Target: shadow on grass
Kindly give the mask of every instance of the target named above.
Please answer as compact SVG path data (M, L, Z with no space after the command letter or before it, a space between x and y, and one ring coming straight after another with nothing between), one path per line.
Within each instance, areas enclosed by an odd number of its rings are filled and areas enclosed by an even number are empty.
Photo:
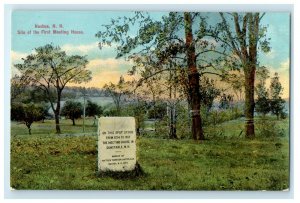
M127 171L98 171L96 172L96 176L100 178L109 177L116 179L132 179L141 177L146 176L146 174L143 170L139 163L136 163L135 168L133 170Z

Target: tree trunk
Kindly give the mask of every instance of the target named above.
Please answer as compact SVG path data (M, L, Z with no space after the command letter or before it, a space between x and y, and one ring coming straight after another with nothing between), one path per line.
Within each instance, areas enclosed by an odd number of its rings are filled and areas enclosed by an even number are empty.
M245 85L245 118L246 116L245 127L246 137L249 138L254 138L255 136L254 121L254 110L255 106L254 97L255 83L255 76L257 60L257 46L259 30L259 13L255 13L255 14L250 13L249 16L248 28L249 32L248 31L249 45L249 54L243 54L245 59L244 62ZM245 49L245 53L247 53L246 48L243 49Z
M26 126L27 126L29 135L31 135L31 125L27 125L27 123Z
M245 71L245 127L246 137L249 138L253 138L255 137L254 122L254 109L255 105L254 98L254 91L255 71L255 65L253 66L252 64L252 66L245 68L244 73Z
M75 125L75 119L73 117L72 121L74 127Z
M187 56L188 74L189 88L189 92L191 100L191 105L192 127L192 136L194 140L204 140L204 136L202 126L200 111L200 93L199 78L199 74L196 66L196 62L195 45L193 42L192 23L191 14L187 12L184 13L185 25L185 34L186 40Z
M61 94L61 90L59 89L57 89L57 103L56 108L54 114L55 112L55 119L56 129L56 133L59 134L61 133L59 118L60 114L60 106Z
M59 134L61 133L59 121L59 116L56 112L55 110L55 119L56 129L56 133Z
M169 129L169 135L170 139L177 139L176 131L176 127L175 114L176 113L174 109L174 105L171 105L169 118L170 118Z

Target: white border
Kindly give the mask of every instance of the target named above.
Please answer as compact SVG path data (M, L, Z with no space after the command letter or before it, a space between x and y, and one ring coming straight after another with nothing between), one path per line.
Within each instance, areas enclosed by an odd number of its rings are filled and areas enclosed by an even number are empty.
M257 3L257 5L241 5L223 4L224 1L214 1L212 0L203 2L219 5L195 5L191 4L185 5L178 5L178 1L172 1L173 5L169 5L165 4L161 5L137 5L138 2L126 1L136 5L125 4L121 1L109 0L110 5L66 5L66 1L51 0L51 3L64 4L64 5L6 5L5 23L2 27L5 32L5 40L1 43L5 45L4 53L0 52L1 56L5 56L5 63L1 69L4 83L4 93L2 88L0 97L4 99L4 105L1 105L0 112L2 116L0 121L2 129L4 123L4 144L5 158L1 153L1 158L3 157L5 169L5 176L0 179L4 180L5 187L3 191L5 192L5 198L85 198L115 198L119 199L128 198L158 198L162 199L169 198L177 198L192 199L196 198L211 199L240 199L248 198L271 199L292 198L297 199L297 194L292 194L300 186L295 184L295 190L293 187L293 180L298 180L298 174L291 171L292 182L291 183L291 191L283 193L281 192L204 192L201 191L197 192L171 192L165 191L161 192L141 191L14 191L10 191L8 187L7 180L9 181L9 129L9 84L10 72L8 67L10 66L10 22L8 21L11 9L31 9L58 10L95 10L96 6L100 10L156 10L163 11L176 10L180 11L189 10L214 11L226 10L251 11L255 10L264 11L289 11L293 14L297 14L297 8L296 1L273 1L271 5L265 4L269 1L258 1L254 0L246 3ZM299 89L299 84L295 84L294 79L294 75L298 76L299 72L296 68L291 70L291 117L295 119L291 119L291 135L298 133L296 128L294 132L294 122L297 123L298 119L296 113L300 109L294 105L298 98L299 94L294 92L294 89ZM294 143L298 143L299 138L291 136L291 169L295 168L294 172L300 169L293 157ZM297 38L294 39L293 36L299 36L299 28L296 26L294 32L292 32L292 51L297 49L293 44L297 44ZM4 3L23 3L23 1L8 1L4 0ZM297 67L298 61L291 60L291 66ZM159 1L153 0L150 2L148 0L143 3L161 3ZM294 20L300 18L292 15L292 28L294 24ZM29 3L43 3L38 1L26 1ZM96 2L87 0L83 3L98 3ZM292 3L293 5L280 5L283 3ZM239 1L234 1L232 3L242 3ZM294 154L300 154L295 152L300 148L296 148ZM1 13L5 9L1 7ZM292 7L294 5L295 13ZM80 4L80 2L74 2ZM293 58L293 54L290 56Z

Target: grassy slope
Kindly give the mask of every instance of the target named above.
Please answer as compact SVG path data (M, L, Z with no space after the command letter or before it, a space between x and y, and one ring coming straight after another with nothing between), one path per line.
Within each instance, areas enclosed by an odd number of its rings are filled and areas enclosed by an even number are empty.
M11 152L11 186L16 189L109 189L132 190L136 189L145 190L281 190L289 187L289 155L288 132L285 137L267 138L258 138L254 140L246 140L238 134L243 121L233 121L214 127L215 130L207 128L208 140L198 143L191 140L171 140L151 138L142 138L137 139L138 159L146 175L135 179L126 179L100 178L96 176L97 162L97 144L95 136L82 136L78 137L36 134L31 136L20 134L22 126L12 123ZM66 123L64 128L76 132L75 128ZM35 132L40 134L44 131L40 128L48 124L35 124L41 126ZM288 120L279 124L285 128L287 133ZM92 132L96 127L89 127ZM224 132L219 131L223 128Z

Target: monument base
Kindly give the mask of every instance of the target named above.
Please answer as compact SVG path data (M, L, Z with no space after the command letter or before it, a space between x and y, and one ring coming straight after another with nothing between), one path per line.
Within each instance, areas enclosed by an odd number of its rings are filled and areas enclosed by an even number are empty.
M145 175L145 174L141 167L139 163L137 162L135 165L134 169L129 171L97 171L96 175L98 176L96 177L110 177L120 179L134 178L139 177Z

